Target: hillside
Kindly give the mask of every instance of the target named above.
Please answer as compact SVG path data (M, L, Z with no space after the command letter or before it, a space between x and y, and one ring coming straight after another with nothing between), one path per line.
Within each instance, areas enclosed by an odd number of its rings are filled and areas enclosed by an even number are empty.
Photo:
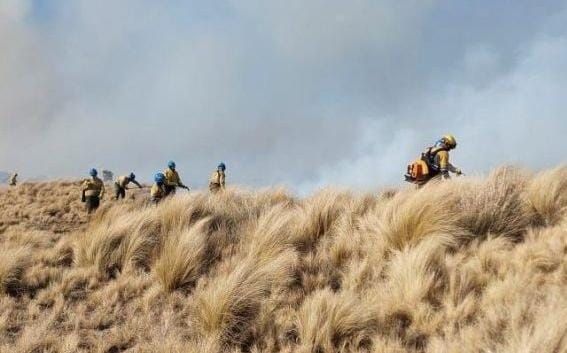
M0 352L374 352L548 352L567 353L567 166L535 174L513 168L500 168L485 178L465 177L416 189L390 190L379 195L363 194L327 189L301 200L282 190L253 191L234 189L212 196L203 193L181 194L155 207L147 203L146 189L120 202L107 201L91 220L83 213L76 182L54 182L22 185L0 189Z

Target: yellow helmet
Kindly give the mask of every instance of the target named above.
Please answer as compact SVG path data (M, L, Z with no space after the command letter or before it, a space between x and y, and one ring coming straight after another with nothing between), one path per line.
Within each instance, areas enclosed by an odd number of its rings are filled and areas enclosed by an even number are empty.
M457 142L454 136L449 134L445 135L444 135L442 139L443 141L447 146L451 148L455 148L457 146Z

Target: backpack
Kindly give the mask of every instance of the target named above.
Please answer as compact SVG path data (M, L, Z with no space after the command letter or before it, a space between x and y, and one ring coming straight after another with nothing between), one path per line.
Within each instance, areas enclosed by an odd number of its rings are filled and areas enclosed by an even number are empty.
M437 146L433 146L428 148L422 153L420 158L410 163L407 167L407 172L405 176L406 181L419 184L423 184L431 178L438 174L438 168L435 164L435 158L438 152L446 149L446 147Z
M405 176L406 181L410 182L417 183L423 182L427 180L430 174L430 170L428 165L423 159L419 159L414 161L407 166L407 172Z

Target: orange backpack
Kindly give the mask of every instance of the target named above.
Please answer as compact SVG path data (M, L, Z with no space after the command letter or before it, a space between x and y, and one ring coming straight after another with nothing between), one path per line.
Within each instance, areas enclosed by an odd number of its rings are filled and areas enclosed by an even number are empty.
M406 181L413 183L420 184L427 182L430 178L435 176L438 172L434 166L435 157L438 152L442 150L446 150L446 147L440 147L435 146L427 148L422 154L421 158L414 161L408 165L407 169L407 173L405 176Z
M409 164L407 168L407 176L411 178L411 180L418 182L424 181L428 178L429 174L429 168L427 164L424 160L418 159Z

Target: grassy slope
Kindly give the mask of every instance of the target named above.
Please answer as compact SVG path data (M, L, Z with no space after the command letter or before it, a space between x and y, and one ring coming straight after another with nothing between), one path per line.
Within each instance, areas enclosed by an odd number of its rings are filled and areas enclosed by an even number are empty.
M78 201L78 186L68 182L28 184L0 191L0 351L5 352L277 352L567 352L567 166L534 175L508 168L497 170L485 179L463 178L414 190L407 189L375 196L324 190L306 199L297 199L280 190L257 192L230 190L221 195L180 195L156 207L148 206L143 193L120 203L106 202L97 215L87 221Z

